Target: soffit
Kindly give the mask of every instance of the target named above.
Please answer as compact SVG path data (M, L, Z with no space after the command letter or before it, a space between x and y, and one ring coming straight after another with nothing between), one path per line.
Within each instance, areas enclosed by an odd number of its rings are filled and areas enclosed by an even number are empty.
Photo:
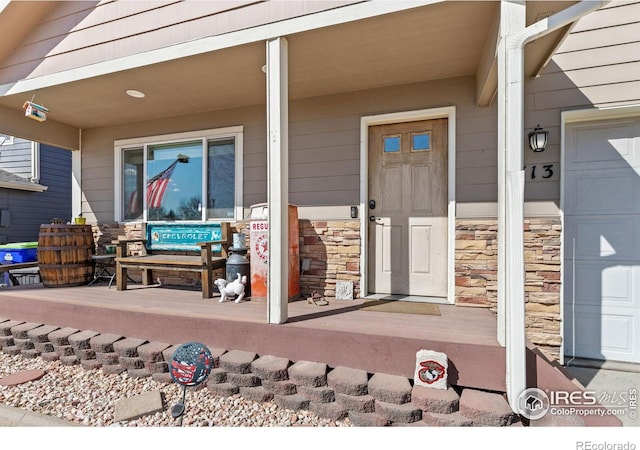
M295 99L475 74L484 46L499 6L499 2L457 2L453 1L287 36L289 44L289 90L291 99ZM40 89L35 94L35 101L49 107L51 120L85 129L110 126L124 123L253 105L264 104L266 80L263 71L266 49L263 41L199 55ZM21 113L26 94L0 97L0 103ZM133 99L125 94L126 89L138 89L146 94L145 99ZM544 56L549 52L552 39L547 44L537 46L537 53ZM573 2L547 2L563 4L557 10ZM545 57L536 56L538 65Z

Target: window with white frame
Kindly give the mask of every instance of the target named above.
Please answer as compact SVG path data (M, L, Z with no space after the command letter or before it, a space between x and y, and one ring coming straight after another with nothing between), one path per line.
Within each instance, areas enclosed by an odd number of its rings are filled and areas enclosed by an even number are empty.
M242 127L230 128L115 141L116 219L120 221L195 221L240 219L242 211Z

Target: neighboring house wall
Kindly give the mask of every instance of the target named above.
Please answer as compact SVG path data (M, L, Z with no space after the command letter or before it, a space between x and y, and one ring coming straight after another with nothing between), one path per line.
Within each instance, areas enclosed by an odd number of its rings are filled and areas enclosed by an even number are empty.
M43 192L36 192L14 189L0 188L0 209L9 211L10 219L8 226L0 228L0 234L6 242L14 242L37 241L40 225L44 223L48 224L52 218L60 218L66 221L71 220L71 152L42 144L39 151L40 158L39 165L39 184L48 188ZM32 177L31 142L15 138L13 146L0 146L0 168L27 178Z

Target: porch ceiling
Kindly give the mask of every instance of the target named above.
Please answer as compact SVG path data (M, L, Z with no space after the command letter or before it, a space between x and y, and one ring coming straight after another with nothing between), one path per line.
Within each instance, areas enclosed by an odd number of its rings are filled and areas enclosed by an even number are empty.
M289 80L290 98L295 99L476 74L487 39L496 39L491 34L492 25L498 12L499 2L462 2L452 1L286 36L289 42ZM54 84L33 92L20 92L0 97L0 113L14 111L21 116L23 103L36 93L36 101L48 107L50 111L48 120L84 129L110 126L119 124L265 103L265 75L261 69L265 63L265 43L258 42L123 71L118 71L69 83ZM540 66L566 30L562 30L538 42L532 43L526 57L529 75ZM541 15L558 11L576 2L528 2L528 24ZM145 99L133 99L125 94L127 89L135 89L146 93Z

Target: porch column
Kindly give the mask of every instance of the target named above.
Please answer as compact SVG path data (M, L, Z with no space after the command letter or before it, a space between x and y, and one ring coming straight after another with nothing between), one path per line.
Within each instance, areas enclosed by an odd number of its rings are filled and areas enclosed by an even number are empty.
M79 149L71 151L72 159L72 165L71 163L72 175L72 215L71 220L82 212L82 177L81 154L81 143L78 145ZM79 140L81 140L80 136Z
M524 203L523 145L521 141L523 124L522 48L513 50L513 36L525 28L526 22L526 7L524 1L501 1L500 40L498 51L498 244L498 341L505 346L506 358L506 380L507 394L510 405L517 412L516 399L526 387L525 341L524 266L524 237L523 233Z
M267 283L268 324L282 324L288 320L288 286L289 282L288 263L288 73L288 50L287 41L283 36L267 41L267 123L268 141L267 145L268 155L268 191L267 195L269 228L268 233L269 250Z

